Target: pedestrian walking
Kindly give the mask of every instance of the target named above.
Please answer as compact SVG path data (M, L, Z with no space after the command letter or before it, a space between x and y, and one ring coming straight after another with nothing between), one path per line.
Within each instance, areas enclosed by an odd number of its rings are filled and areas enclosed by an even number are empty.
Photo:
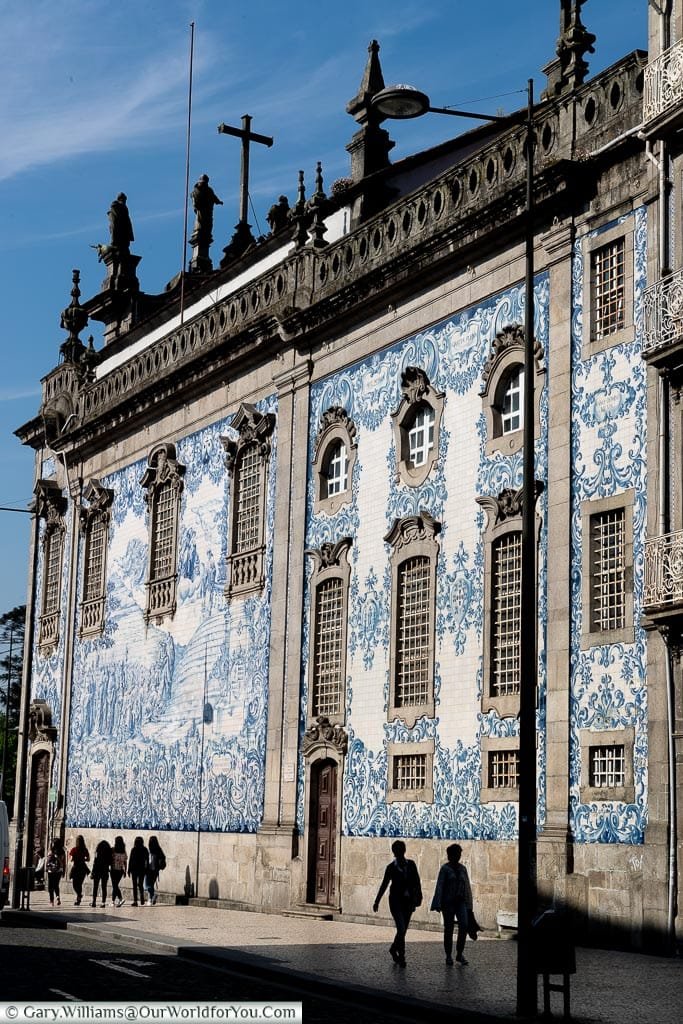
M387 866L373 906L373 911L377 913L382 896L389 885L389 907L396 926L396 934L389 951L394 961L401 967L406 967L405 950L405 937L413 912L422 902L422 892L419 874L415 862L406 858L406 844L401 840L396 840L391 847L394 858Z
M462 848L457 842L447 848L447 862L442 865L437 878L436 886L430 909L442 913L444 932L444 947L447 965L453 966L452 954L454 926L457 919L458 931L456 943L456 961L465 967L468 963L464 951L473 905L471 886L467 870L461 862Z
M120 907L126 902L121 892L120 887L121 879L125 876L127 868L127 853L123 837L119 835L115 839L112 854L112 863L110 873L112 888L112 904L116 907Z
M156 903L157 899L155 888L160 871L166 868L166 859L156 836L151 836L149 842L149 858L145 878L144 885L148 895L148 905L152 906Z
M75 845L69 852L69 861L71 862L70 877L76 897L75 905L80 905L82 899L83 885L85 879L90 873L87 863L90 858L89 852L82 835L78 835L76 839Z
M95 907L97 904L98 887L101 887L101 908L106 907L107 895L107 887L112 861L112 850L108 841L103 839L97 845L93 862L92 872L93 890L91 906Z
M129 857L128 866L128 874L132 881L133 889L133 906L138 906L138 896L140 905L145 905L143 884L147 869L149 860L149 853L145 846L143 837L139 836L134 840L134 844Z
M50 905L54 906L56 901L57 906L61 906L60 889L60 882L66 870L66 861L65 852L60 838L55 838L52 842L46 860L46 872Z

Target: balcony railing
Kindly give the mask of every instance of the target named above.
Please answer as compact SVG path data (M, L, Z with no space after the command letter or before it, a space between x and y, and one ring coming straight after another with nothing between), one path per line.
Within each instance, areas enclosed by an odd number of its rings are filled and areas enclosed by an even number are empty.
M644 315L643 356L665 348L683 340L683 270L669 277L662 279L646 289L644 293Z
M683 531L659 536L646 542L645 551L645 576L643 602L645 611L660 608L671 608L678 604L683 604Z
M665 51L646 66L644 77L643 110L643 118L646 124L671 111L683 102L683 39Z

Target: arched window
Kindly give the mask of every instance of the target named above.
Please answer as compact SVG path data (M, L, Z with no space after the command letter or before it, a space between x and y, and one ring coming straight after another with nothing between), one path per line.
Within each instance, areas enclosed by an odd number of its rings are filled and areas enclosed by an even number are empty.
M64 517L66 512L67 502L57 484L50 481L40 480L35 489L37 514L45 523L42 539L42 587L38 642L41 653L47 655L56 648L59 638L59 625L61 606L62 584L62 568L65 525Z
M315 444L312 470L315 488L314 501L315 512L324 512L332 516L343 504L352 501L352 484L357 448L355 423L341 406L332 406L321 415Z
M419 717L432 717L434 713L434 645L436 588L437 536L441 526L426 511L397 520L384 539L391 546L392 582L391 606L392 610L392 640L390 656L390 672L391 684L388 719L401 718L411 729Z
M322 489L326 492L321 496L330 497L343 493L348 490L348 454L347 447L343 440L337 439L330 444L327 450L323 474L324 484Z
M236 442L226 437L220 438L226 452L226 463L231 480L229 546L226 594L230 596L249 593L262 589L264 582L265 529L267 483L271 449L271 439L275 424L275 416L269 413L263 414L253 406L243 402L230 425L240 434Z
M81 637L95 635L102 631L104 624L104 614L108 533L111 506L114 492L101 486L98 480L91 480L84 491L84 499L88 504L80 510L80 525L84 540L83 577L81 600L79 633Z
M411 422L407 427L408 439L408 460L411 468L417 468L426 464L434 446L434 434L435 412L434 408L426 403L418 405Z
M487 426L486 452L489 456L495 453L512 454L521 450L523 444L524 394L525 388L524 365L525 351L524 332L521 326L513 324L506 327L496 335L491 346L491 351L483 371L483 386L480 393ZM540 404L545 374L542 349L537 342L534 353L534 433L538 438L540 427Z
M346 537L335 543L325 543L318 549L306 551L316 562L311 584L311 637L310 641L308 719L313 722L322 716L332 723L342 724L345 716L347 612L350 568L347 558L352 538Z
M169 442L154 448L150 455L147 469L140 483L146 490L145 498L149 511L149 546L147 579L146 583L147 595L146 619L161 620L164 615L174 614L176 607L177 571L177 555L179 528L180 506L185 468L177 462L175 446Z
M402 400L392 416L394 428L398 475L405 485L417 486L426 480L438 458L438 437L443 408L444 394L434 390L423 370L417 367L408 367L403 371L401 380Z
M498 403L500 410L502 435L507 435L523 428L524 376L523 366L517 365L503 378L501 389L501 397Z

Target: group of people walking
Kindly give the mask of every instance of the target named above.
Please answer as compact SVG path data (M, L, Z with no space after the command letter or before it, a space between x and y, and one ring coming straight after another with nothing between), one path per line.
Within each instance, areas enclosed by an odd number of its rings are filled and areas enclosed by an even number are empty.
M456 920L458 925L455 961L464 966L468 963L463 953L468 935L475 941L480 928L474 915L472 892L467 870L461 862L462 848L457 842L447 848L447 860L440 869L430 909L442 913L444 932L444 947L447 966L453 966L453 938ZM389 907L396 926L396 935L389 951L392 958L400 967L406 967L405 948L405 937L413 913L422 903L422 891L420 878L415 862L406 858L406 844L401 840L396 840L391 847L394 858L387 866L373 906L373 912L378 912L380 902L385 892L389 887Z
M86 878L90 876L93 884L91 906L96 907L99 892L101 908L107 905L108 883L111 879L111 906L120 907L126 902L120 887L123 878L127 875L131 880L133 888L133 906L151 906L157 902L156 887L159 874L166 866L166 859L156 836L151 836L147 848L141 835L136 838L128 856L123 836L117 836L112 847L104 838L97 845L91 867L90 854L82 835L78 835L67 855L61 840L56 837L52 842L45 863L50 905L61 906L60 883L65 874L69 863L69 875L76 898L74 903L80 906L83 896L83 889Z

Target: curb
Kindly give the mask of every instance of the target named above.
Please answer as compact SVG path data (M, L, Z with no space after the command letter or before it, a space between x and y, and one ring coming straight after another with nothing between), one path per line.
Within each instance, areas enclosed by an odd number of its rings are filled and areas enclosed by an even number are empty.
M106 940L135 945L148 950L173 954L191 961L229 969L246 977L262 981L269 980L283 987L295 989L300 999L304 993L356 1005L366 1011L370 1009L416 1021L426 1020L451 1024L498 1024L502 1021L513 1021L513 1017L457 1007L406 996L400 997L365 986L325 978L320 975L267 963L263 956L231 950L222 950L200 944L192 945L169 936L153 937L147 933L96 923L80 923L54 913L36 911L4 910L0 916L3 925L13 927L44 927L70 931L78 935L95 935Z

